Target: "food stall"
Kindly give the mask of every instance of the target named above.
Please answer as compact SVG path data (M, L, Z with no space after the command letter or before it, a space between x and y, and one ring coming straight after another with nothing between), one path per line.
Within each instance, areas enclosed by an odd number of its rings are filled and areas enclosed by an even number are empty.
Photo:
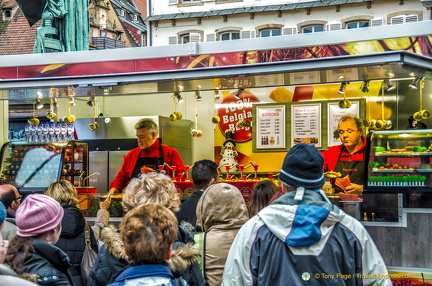
M423 31L432 31L432 22L411 23L402 31L396 27L374 27L374 34L367 27L355 34L347 30L311 35L300 35L211 43L192 43L174 46L81 52L44 55L25 55L0 57L0 91L4 112L3 120L7 121L7 101L34 101L38 98L48 104L54 97L61 105L54 110L59 114L74 113L77 118L91 118L109 130L110 118L157 115L169 118L178 111L184 115L182 120L172 120L174 125L185 119L190 120L192 126L182 135L191 138L191 162L206 158L220 163L223 159L236 161L229 170L221 165L221 180L250 187L262 178L276 179L283 157L292 145L302 142L313 144L322 151L339 141L332 136L335 118L352 107L363 119L393 121L393 132L405 135L406 118L418 110L419 90L410 90L406 87L417 78L422 78L424 95L431 90L432 68L430 49L430 36ZM432 268L431 256L423 251L432 234L417 226L418 220L428 221L432 215L432 210L423 203L416 207L404 205L403 194L384 192L371 185L371 190L365 188L363 212L371 214L367 221L362 221L371 232L388 266ZM375 196L389 196L376 207L390 206L398 215L382 219L379 209L368 209L366 202L376 202ZM190 182L184 177L177 184L184 194L192 191ZM98 103L98 111L85 107L92 96ZM297 114L308 119L307 132L299 132L305 123L295 118ZM235 141L236 154L232 149L227 153L225 141ZM403 250L400 255L393 248L386 250L389 240ZM431 100L424 100L422 109L431 110ZM376 46L380 49L366 49L362 54L358 46ZM397 88L390 92L387 83L397 84ZM264 114L275 114L269 121L263 120ZM430 189L427 184L415 190L421 192ZM75 98L76 108L69 105L71 98ZM383 156L371 162L384 163ZM79 128L76 129L78 140L82 139ZM4 130L1 141L8 141ZM338 91L343 85L345 89L344 95ZM181 105L179 94L186 100ZM411 237L425 237L418 241ZM414 43L407 48L405 42ZM398 106L403 100L405 108ZM387 40L393 44L381 44ZM227 130L235 130L231 136ZM421 200L430 200L426 195ZM95 134L100 130L89 130Z

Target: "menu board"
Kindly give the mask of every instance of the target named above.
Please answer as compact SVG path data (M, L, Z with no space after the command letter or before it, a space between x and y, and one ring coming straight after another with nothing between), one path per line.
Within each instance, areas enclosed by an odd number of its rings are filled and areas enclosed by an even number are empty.
M291 146L301 143L311 144L317 147L321 147L322 143L321 132L321 104L298 104L291 106Z
M255 139L257 149L270 149L286 148L285 135L285 105L274 105L266 107L257 107L256 134L256 141Z

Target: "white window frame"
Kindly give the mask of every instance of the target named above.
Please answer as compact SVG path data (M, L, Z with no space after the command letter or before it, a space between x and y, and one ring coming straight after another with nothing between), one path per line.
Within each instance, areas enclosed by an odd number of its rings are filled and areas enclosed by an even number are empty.
M221 41L236 40L241 38L241 34L240 31L223 31L225 32L220 32L218 35L218 40ZM222 36L225 34L229 34L229 39L225 40L222 40ZM238 34L238 38L237 39L233 39L232 36L234 33Z
M308 33L314 33L321 32L325 31L325 26L321 24L309 24L311 25L306 25L301 27L301 33L305 33L304 30L306 28L313 27L313 31L311 32L305 32ZM322 31L315 31L315 27L322 27Z
M282 34L282 32L280 28L263 28L265 29L260 29L259 32L259 37L268 37L281 36ZM262 36L262 33L267 31L270 31L270 35L268 36ZM278 35L274 35L272 34L276 31L280 32L279 33Z
M362 28L369 27L371 26L371 22L368 20L356 20L354 21L350 21L345 23L345 29L357 29ZM359 27L359 24L363 22L367 22L368 25L364 27ZM353 24L355 23L356 25L356 27L350 28L348 28L348 25Z

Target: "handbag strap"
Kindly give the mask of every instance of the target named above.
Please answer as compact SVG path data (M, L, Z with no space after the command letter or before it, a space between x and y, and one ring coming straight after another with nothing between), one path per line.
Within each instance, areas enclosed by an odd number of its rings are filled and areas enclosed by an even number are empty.
M90 237L90 228L87 222L85 222L85 239L86 245L90 251L92 248L91 249Z

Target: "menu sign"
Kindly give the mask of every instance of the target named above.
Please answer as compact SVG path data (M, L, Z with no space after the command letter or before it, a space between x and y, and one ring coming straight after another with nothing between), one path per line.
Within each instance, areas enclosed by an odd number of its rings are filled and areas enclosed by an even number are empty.
M303 105L291 105L291 146L301 143L311 144L317 147L321 147L322 143L321 134L320 132L321 128L321 104L307 104Z
M258 119L257 118L256 149L281 148L285 148L285 108L284 104L279 106L263 107L257 107L257 113Z

